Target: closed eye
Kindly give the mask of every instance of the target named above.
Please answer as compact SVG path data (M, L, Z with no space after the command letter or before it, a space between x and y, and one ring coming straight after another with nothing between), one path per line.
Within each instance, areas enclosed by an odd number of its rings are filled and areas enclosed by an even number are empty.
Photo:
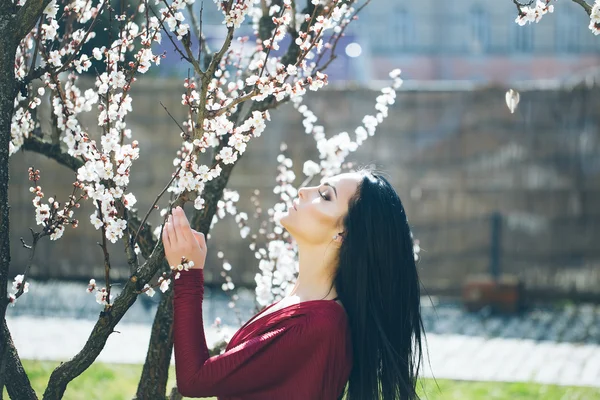
M321 193L321 191L318 191L319 194L324 200L329 201L330 199L328 195L326 196Z

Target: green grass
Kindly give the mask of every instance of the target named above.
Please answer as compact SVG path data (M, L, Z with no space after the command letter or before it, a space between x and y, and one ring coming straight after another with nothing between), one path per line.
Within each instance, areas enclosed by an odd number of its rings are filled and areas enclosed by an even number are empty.
M558 386L533 383L511 383L440 380L422 379L424 389L419 387L419 392L423 399L434 400L465 400L472 399L495 400L521 400L525 399L562 400L595 400L600 399L600 388ZM90 368L68 385L64 398L66 400L129 400L133 398L142 369L141 365L112 364L94 363ZM34 389L41 398L51 373L59 363L44 361L25 361L23 363ZM169 391L174 386L175 378L174 367L171 368L167 387ZM5 388L4 399L8 398Z

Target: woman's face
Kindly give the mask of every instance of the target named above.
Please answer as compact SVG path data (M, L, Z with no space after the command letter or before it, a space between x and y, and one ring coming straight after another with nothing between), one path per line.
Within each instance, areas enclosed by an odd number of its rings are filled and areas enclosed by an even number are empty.
M297 242L315 245L328 244L333 240L333 236L343 231L343 219L348 211L349 200L355 193L362 178L360 173L346 173L331 177L323 178L319 186L301 188L298 193L298 197L293 202L295 207L290 207L287 214L282 217L280 221L283 226Z

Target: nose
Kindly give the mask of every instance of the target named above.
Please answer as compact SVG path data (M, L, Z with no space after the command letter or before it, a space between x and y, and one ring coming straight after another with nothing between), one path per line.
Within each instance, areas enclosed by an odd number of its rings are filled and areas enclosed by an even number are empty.
M302 188L300 188L298 192L298 197L304 199L305 195L307 189L304 187Z

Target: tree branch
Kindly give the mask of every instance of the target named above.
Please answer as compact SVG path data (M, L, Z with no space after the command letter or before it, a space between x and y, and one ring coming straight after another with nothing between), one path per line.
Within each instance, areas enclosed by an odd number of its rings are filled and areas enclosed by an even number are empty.
M104 347L108 338L114 331L115 326L119 323L123 316L136 300L140 290L158 271L164 260L164 249L162 241L158 241L149 258L126 282L122 291L116 299L110 309L102 312L82 350L70 360L57 367L51 375L43 399L48 400L61 399L69 382L76 378L92 364Z
M27 0L24 6L18 11L16 16L17 32L17 38L19 42L32 30L36 22L42 14L42 12L51 0Z
M62 151L59 144L53 144L42 140L31 135L29 138L25 138L21 149L30 151L45 155L47 157L53 159L62 165L63 165L76 172L81 167L84 165L83 161Z
M24 292L25 286L28 276L34 257L38 242L42 236L46 236L42 233L36 233L31 227L30 229L32 236L32 245L30 246L26 245L22 237L20 238L22 243L24 247L30 249L31 251L29 259L23 275L23 279L19 288L15 295L15 300L19 298Z
M102 206L101 202L97 199L97 204L99 216L100 221L102 222L101 232L102 240L102 244L98 243L101 248L102 248L104 257L105 277L105 282L107 293L106 298L106 302L109 307L110 305L110 294L111 290L110 275L110 268L111 270L110 262L110 258L107 247L106 240L106 228L104 224L102 210Z
M527 7L532 5L536 0L529 0L528 2L522 3L521 2L517 0L513 0L513 2L518 8L521 7Z
M21 149L38 153L56 161L60 164L76 172L78 169L84 165L83 161L62 151L60 145L47 142L31 135L29 138L25 138ZM152 226L145 222L142 224L135 212L129 210L128 215L129 216L127 225L129 230L134 234L138 229L138 237L136 240L139 244L142 254L145 258L149 257L156 243L152 235ZM139 229L142 225L144 229Z
M592 6L585 1L583 0L571 0L574 2L578 4L582 7L583 7L586 12L589 15L587 16L591 15L592 7Z

